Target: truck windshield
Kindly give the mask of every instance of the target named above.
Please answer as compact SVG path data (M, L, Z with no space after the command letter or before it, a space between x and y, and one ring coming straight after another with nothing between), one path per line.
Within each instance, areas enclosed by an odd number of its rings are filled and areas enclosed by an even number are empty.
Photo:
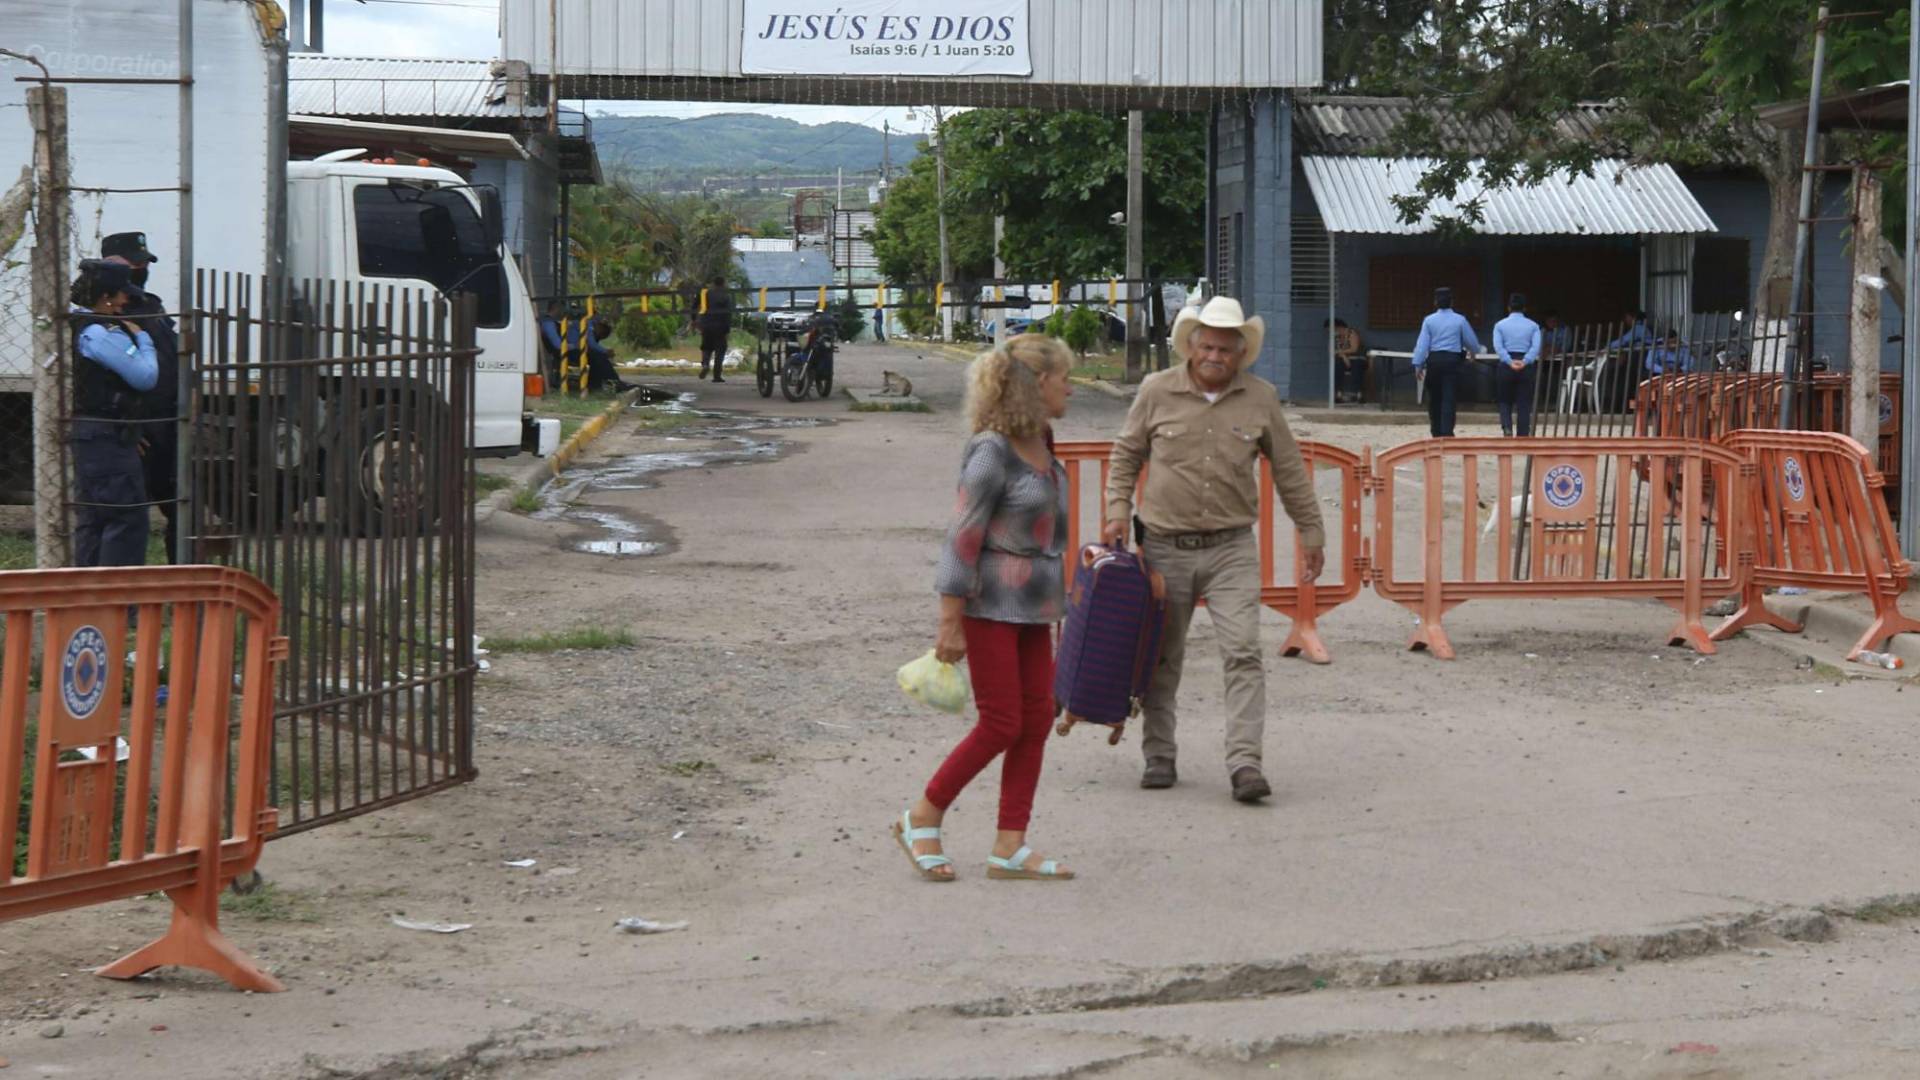
M498 253L486 245L486 231L477 210L461 191L423 188L402 184L367 184L353 189L360 274L365 276L425 279L443 292L464 291L477 295L479 326L491 328L506 326L508 319L507 288Z

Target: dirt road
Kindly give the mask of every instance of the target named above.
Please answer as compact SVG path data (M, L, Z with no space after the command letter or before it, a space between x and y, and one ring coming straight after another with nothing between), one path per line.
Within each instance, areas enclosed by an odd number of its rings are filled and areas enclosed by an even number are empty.
M1034 824L1034 844L1072 859L1082 877L1062 886L987 881L994 780L985 776L948 819L962 880L943 887L916 880L884 830L961 732L962 722L910 705L891 672L931 643L931 573L961 438L959 364L904 349L846 351L840 381L877 387L882 367L908 373L933 414L850 414L841 403L762 401L745 381L701 387L692 407L724 411L666 432L622 424L596 444L539 516L496 514L480 537L480 628L497 637L577 626L631 630L636 647L496 658L479 694L479 780L469 787L270 845L262 867L272 885L228 917L229 931L291 986L285 995L244 997L188 972L117 985L83 974L162 929L166 905L139 901L0 927L0 1053L21 1076L381 1078L1181 1076L1902 1076L1920 1071L1919 686L1827 679L1754 640L1733 640L1712 660L1657 646L1671 613L1636 603L1467 604L1449 619L1460 660L1447 664L1402 651L1410 617L1369 595L1324 622L1334 665L1269 662L1271 806L1232 804L1220 760L1220 669L1201 618L1183 695L1181 786L1141 792L1136 735L1116 749L1087 731L1051 744ZM1062 437L1108 437L1125 403L1083 391ZM1306 431L1337 442L1412 437L1413 428ZM657 937L616 931L625 915L690 924ZM395 917L472 924L447 936L396 928Z

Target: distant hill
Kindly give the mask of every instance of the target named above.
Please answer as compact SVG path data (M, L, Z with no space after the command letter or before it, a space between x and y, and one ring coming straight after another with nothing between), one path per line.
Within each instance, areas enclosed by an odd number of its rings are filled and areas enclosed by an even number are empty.
M793 174L831 174L839 167L852 174L878 171L882 160L883 133L879 129L845 122L808 125L789 119L748 113L728 113L688 119L664 117L601 115L593 117L593 132L603 167L628 171L641 181L691 177ZM896 171L914 158L919 135L895 133L891 140L891 160Z

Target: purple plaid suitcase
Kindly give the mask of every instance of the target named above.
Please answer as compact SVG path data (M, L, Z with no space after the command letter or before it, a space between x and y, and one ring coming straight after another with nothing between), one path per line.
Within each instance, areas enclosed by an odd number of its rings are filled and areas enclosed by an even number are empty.
M1056 709L1064 713L1058 732L1064 736L1077 721L1111 726L1110 744L1119 742L1127 719L1137 714L1150 686L1158 659L1165 614L1165 585L1137 554L1090 544L1084 551L1068 597L1068 609L1057 652L1054 691Z

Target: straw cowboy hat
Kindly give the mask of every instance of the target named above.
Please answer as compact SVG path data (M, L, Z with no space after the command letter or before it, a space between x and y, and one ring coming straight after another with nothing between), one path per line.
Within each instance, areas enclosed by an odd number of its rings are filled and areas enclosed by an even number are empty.
M1176 317L1170 336L1171 349L1184 361L1189 358L1188 351L1192 335L1203 326L1233 330L1241 333L1246 345L1242 363L1251 363L1259 354L1264 336L1264 320L1258 316L1246 317L1238 301L1227 296L1215 296L1202 307L1184 307Z

